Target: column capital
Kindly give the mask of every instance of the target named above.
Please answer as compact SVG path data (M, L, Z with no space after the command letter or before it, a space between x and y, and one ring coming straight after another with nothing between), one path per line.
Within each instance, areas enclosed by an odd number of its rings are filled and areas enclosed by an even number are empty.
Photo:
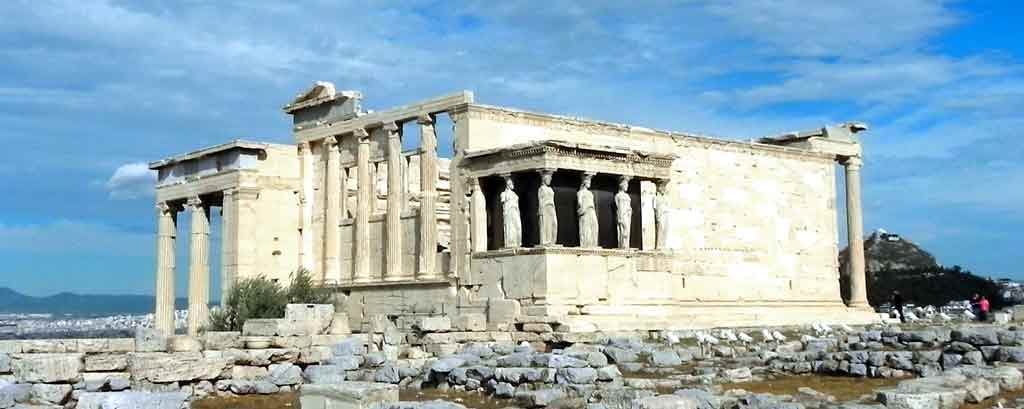
M192 196L188 200L187 199L186 206L190 208L190 210L194 210L201 209L203 206L203 202L200 198L199 196Z
M239 192L239 188L229 188L222 191L222 194L226 197L234 196L235 195Z
M363 128L357 128L353 130L353 136L357 138L359 143L366 143L370 142L368 141L369 133Z
M399 132L400 127L394 122L385 122L382 126L383 130L388 133L388 137L395 137L399 136Z
M164 201L165 202L159 202L154 206L160 214L172 214L177 212L177 208L168 202Z
M298 152L299 156L304 155L310 151L310 143L307 141L303 141L298 144Z
M435 122L433 117L429 115L425 114L417 117L417 121L416 119L417 124L424 125L431 125Z
M332 147L336 147L338 144L338 139L333 135L332 135L325 138L324 137L324 141L325 145Z
M857 156L851 156L847 157L841 161L841 164L851 169L860 169L863 165L863 161L861 157Z
M548 175L552 174L557 171L557 168L551 167L543 167L545 168L541 168L537 169L537 172L542 175L548 174Z
M621 181L619 182L627 183L632 180L632 176L624 175L620 175L619 180Z

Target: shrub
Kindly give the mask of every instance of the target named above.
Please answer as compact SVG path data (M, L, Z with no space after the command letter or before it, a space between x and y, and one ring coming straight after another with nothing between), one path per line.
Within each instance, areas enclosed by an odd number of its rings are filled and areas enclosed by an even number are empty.
M272 318L284 318L286 304L293 303L312 304L331 303L332 295L329 289L316 285L308 271L303 268L292 274L290 286L282 288L280 284L263 276L241 279L234 286L226 298L225 304L211 312L206 330L211 331L241 331L244 322L249 319Z

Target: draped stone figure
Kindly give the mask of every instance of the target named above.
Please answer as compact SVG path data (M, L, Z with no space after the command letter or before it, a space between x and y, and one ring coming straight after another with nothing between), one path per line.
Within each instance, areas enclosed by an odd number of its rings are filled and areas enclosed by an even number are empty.
M654 203L655 209L656 239L656 249L667 249L668 225L670 207L668 197L668 181L660 181L657 186L657 192Z
M587 248L591 248L598 247L598 223L595 206L593 193L589 190L591 183L592 174L584 174L581 184L581 187L577 194L577 212L579 219L579 225L580 247Z
M500 199L503 211L504 245L505 248L513 248L521 246L522 238L522 229L519 206L519 197L514 191L514 183L511 176L505 176L506 188L500 195Z
M541 170L541 184L538 190L538 207L540 246L550 246L555 244L557 236L558 225L555 206L554 191L550 186L553 170Z
M630 247L630 234L632 214L631 199L627 192L629 180L629 177L621 177L619 185L619 190L614 197L615 201L617 217L617 222L618 244L619 248L626 249Z

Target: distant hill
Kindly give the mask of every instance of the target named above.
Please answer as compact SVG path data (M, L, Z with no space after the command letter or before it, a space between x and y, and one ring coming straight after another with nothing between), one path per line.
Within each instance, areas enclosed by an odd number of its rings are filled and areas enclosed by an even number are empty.
M990 299L994 307L1005 305L999 286L992 280L972 273L959 266L947 267L939 265L934 257L927 251L908 239L895 234L880 231L874 233L865 240L865 267L868 283L868 297L871 304L876 306L889 302L893 293L899 290L907 302L923 305L944 305L951 301L968 299L975 294L983 294ZM843 249L840 253L843 298L848 300L848 280L847 249Z
M44 297L37 297L25 295L6 287L0 287L0 313L47 313L56 316L68 315L83 316L94 316L124 314L144 314L153 312L155 301L153 296L143 295L84 295L66 292ZM187 308L187 299L179 297L176 301L176 308L181 309Z

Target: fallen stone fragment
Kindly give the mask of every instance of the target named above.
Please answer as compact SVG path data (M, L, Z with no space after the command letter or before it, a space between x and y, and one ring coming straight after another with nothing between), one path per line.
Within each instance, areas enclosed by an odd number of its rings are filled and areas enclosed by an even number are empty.
M80 394L77 409L187 409L188 394L182 392L160 393L136 392L105 392L99 393L88 392Z
M334 385L306 385L300 391L300 406L304 409L332 409L337 408L368 409L378 404L398 402L398 386L389 384L364 382L342 382Z

